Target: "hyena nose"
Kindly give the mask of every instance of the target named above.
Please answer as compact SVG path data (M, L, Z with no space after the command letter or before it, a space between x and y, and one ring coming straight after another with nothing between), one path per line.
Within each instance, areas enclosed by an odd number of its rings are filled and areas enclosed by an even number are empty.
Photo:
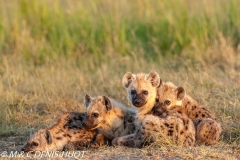
M135 102L136 104L140 104L141 102L141 100L136 100Z

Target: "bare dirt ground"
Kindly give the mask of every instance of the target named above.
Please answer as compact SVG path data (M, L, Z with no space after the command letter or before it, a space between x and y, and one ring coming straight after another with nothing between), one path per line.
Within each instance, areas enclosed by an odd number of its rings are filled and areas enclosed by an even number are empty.
M154 145L141 149L130 148L124 147L113 147L105 146L98 149L89 149L85 150L84 155L74 159L95 159L99 160L110 159L122 160L129 159L137 160L140 159L157 159L166 160L170 159L177 160L185 159L190 160L217 159L215 160L221 159L232 160L236 159L240 159L240 147L235 145L227 145L220 141L219 144L215 146L205 146L187 147L181 148L174 146L164 146ZM7 151L8 155L12 151L19 151L26 141L28 136L20 135L13 135L15 136L3 137L0 138L0 153Z

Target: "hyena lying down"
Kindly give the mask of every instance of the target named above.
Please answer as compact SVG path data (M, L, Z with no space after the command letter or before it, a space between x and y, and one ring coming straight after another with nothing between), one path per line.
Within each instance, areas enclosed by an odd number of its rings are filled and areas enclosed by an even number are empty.
M72 150L73 149L82 149L88 145L93 140L96 135L96 133L94 130L90 131L87 130L82 127L82 122L86 114L82 113L70 112L62 115L56 123L52 127L45 129L41 129L39 130L35 133L31 135L30 134L30 138L27 143L21 150L26 152L33 151L60 151L64 149L66 147L70 145Z
M95 98L93 98L87 94L86 93L85 100L85 104L87 108L86 119L84 122L85 128L90 130L95 129L104 136L98 137L98 138L100 142L102 138L102 142L100 145L104 145L104 139L109 141L110 142L116 137L118 137L130 134L134 132L135 131L135 127L134 122L135 111L128 108L112 99L107 98L109 97L103 96L99 96ZM98 147L99 143L95 145L93 143L93 146Z
M168 111L165 117L161 117L153 116L153 108L155 103L157 92L157 88L161 83L160 78L156 72L152 71L147 75L141 73L137 74L126 73L123 78L123 85L127 90L129 99L132 103L138 109L136 125L137 129L135 133L127 136L116 138L112 141L114 145L124 145L132 147L141 147L146 144L156 141L169 141L178 145L194 145L195 141L195 131L193 123L183 112L179 112L175 110ZM175 99L183 100L182 92L181 88L176 89ZM179 105L177 103L172 103L171 106Z
M201 105L191 97L187 95L183 98L181 107L182 106L184 110L184 111L190 119L194 122L196 130L196 140L197 144L202 144L211 145L217 143L218 140L220 136L221 130L221 126L214 115L211 112ZM170 82L165 82L167 83L162 83L158 90L158 99L154 108L158 110L158 114L162 115L162 113L165 109L162 107L164 103L173 103L171 102L175 99L170 96L173 95L175 88L177 88L174 84ZM166 102L163 101L165 98Z

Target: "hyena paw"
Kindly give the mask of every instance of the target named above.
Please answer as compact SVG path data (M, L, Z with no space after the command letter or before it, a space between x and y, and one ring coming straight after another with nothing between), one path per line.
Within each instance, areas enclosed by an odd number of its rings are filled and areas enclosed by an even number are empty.
M125 139L121 137L116 137L118 138L114 138L112 141L112 145L115 146L120 146L124 145Z
M97 143L92 143L91 145L90 143L90 148L95 148L95 149L100 147L101 146Z
M63 149L63 151L71 151L75 150L75 145L71 143L69 143L65 145Z
M135 148L142 148L142 144L143 144L141 140L137 140L132 138L133 139L130 139L125 142L124 141L124 146Z
M123 143L124 146L132 147L135 147L136 145L135 141L133 140L135 139L130 139Z

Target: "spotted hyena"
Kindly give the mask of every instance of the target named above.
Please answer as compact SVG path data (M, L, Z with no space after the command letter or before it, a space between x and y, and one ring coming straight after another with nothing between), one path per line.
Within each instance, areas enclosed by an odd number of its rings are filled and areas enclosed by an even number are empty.
M96 135L96 134L95 130L89 131L83 128L82 124L83 118L84 120L85 114L83 113L70 112L62 115L58 120L52 127L45 129L41 129L39 130L35 133L30 134L30 137L26 144L22 149L22 151L28 152L41 151L60 151L69 147L65 147L67 146L71 146L73 150L74 149L83 149L93 141Z
M99 96L93 99L90 95L86 94L85 99L85 104L87 108L86 118L84 122L85 128L90 130L95 129L104 136L100 137L100 139L104 139L110 142L116 137L118 137L130 134L134 132L135 130L135 126L133 122L134 122L135 111L130 109L126 107L122 104L116 101L105 96ZM99 146L97 146L93 144L93 146L97 147Z
M170 94L170 92L164 97L159 98L159 107L154 107L151 112L151 114L146 115L142 122L141 121L139 127L134 136L130 137L125 136L117 139L115 143L122 145L125 145L133 147L141 147L150 143L157 141L161 143L168 143L175 144L181 146L191 146L195 144L195 129L192 120L188 118L182 106L182 101L185 96L185 92L182 86L174 89Z
M188 95L186 95L183 99L181 103L182 103L182 107L187 116L193 121L196 129L196 143L198 144L202 144L211 145L217 143L218 140L220 136L221 130L221 126L219 122L217 120L213 113L212 113L206 108L198 103L198 102ZM166 98L170 99L165 102L166 103L172 103L171 98L167 97L177 88L174 84L170 82L165 82L167 83L162 83L158 90L158 94L156 102L155 109L157 106L159 113L163 112L161 110L165 111L164 110L160 101L164 98ZM179 103L181 102L176 102Z
M137 114L136 116L137 120L141 121L144 119L147 114L151 114L152 109L154 106L156 98L158 86L161 84L161 80L158 74L154 71L153 71L148 74L143 73L133 74L129 72L128 72L123 76L122 83L125 88L126 88L128 96L129 101L131 102L133 106L137 108Z

